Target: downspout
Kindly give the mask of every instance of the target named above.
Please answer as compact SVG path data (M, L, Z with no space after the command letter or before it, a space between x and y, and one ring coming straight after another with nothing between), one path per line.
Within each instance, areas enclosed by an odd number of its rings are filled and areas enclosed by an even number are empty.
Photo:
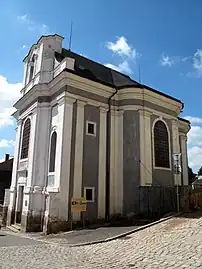
M111 99L117 94L118 90L119 89L115 88L115 92L108 98L108 108L107 115L106 132L106 193L105 210L105 221L109 221L110 213L110 148L111 144L110 139L111 121L110 117L111 107Z

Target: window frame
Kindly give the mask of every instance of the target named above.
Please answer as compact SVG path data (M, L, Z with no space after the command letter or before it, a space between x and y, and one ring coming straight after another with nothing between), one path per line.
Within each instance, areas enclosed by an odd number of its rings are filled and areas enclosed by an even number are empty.
M31 119L32 118L29 117L25 118L22 126L21 135L20 149L20 153L19 158L20 162L22 162L26 160L28 160L29 154L30 145L31 129ZM22 158L22 150L23 142L24 128L27 121L28 119L30 122L30 127L29 138L28 147L27 156L26 158Z
M57 151L57 145L58 135L56 129L53 129L50 136L49 151L49 155L48 170L48 175L53 175L55 174L56 164L56 159L57 153L56 155ZM56 134L55 149L54 165L54 171L50 171L50 168L51 154L52 138L52 137L54 133Z
M165 170L170 171L172 170L171 161L171 147L170 132L169 128L167 124L163 119L164 118L160 117L158 118L153 122L152 129L152 147L153 163L153 168L159 170ZM169 153L168 155L169 167L166 167L156 166L155 161L155 147L154 130L155 126L158 121L162 121L165 125L167 131L168 137L168 147Z
M96 137L96 128L97 130L96 125L97 125L96 122L88 121L87 119L86 124L86 135L92 136ZM88 124L93 124L94 128L94 134L88 132Z
M84 197L88 203L94 203L95 201L95 187L85 186L84 189ZM92 200L87 200L86 197L86 190L88 189L92 190Z
M27 85L28 84L32 81L35 76L35 72L36 64L37 54L34 53L31 58L28 64L28 70L29 68L28 77L28 81ZM31 74L31 69L32 71L32 77Z

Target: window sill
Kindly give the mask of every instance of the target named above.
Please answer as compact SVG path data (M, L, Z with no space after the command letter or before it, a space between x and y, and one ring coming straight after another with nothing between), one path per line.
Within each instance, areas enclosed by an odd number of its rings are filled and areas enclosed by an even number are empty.
M86 133L86 135L96 137L96 134Z
M18 160L20 161L20 163L28 161L28 158L26 158Z
M58 187L50 187L48 185L46 189L48 193L59 193L60 192Z
M160 170L171 171L172 169L171 168L159 167L154 166L153 168L156 170Z

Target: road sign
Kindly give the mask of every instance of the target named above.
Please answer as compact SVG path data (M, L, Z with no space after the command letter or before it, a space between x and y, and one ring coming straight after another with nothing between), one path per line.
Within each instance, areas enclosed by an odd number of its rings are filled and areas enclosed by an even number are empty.
M86 210L86 199L84 198L72 198L71 206L72 208L72 212L85 212Z

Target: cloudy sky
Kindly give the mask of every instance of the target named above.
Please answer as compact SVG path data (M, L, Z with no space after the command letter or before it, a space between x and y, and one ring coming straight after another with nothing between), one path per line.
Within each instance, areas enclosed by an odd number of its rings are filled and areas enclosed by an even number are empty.
M141 82L182 100L186 104L182 116L192 121L192 128L189 134L188 144L189 152L189 165L196 171L202 164L202 112L201 108L202 90L202 36L201 32L202 18L202 0L193 1L187 0L182 1L170 0L109 0L96 1L92 0L60 0L56 2L46 1L9 0L0 2L0 31L1 35L0 50L0 161L4 158L5 153L13 154L13 148L15 141L15 122L10 115L13 111L12 105L20 96L21 83L23 78L23 59L30 47L42 34L57 33L65 37L64 46L68 47L68 38L70 30L70 22L73 20L72 50L129 75L137 81L139 77L138 72L140 68Z

